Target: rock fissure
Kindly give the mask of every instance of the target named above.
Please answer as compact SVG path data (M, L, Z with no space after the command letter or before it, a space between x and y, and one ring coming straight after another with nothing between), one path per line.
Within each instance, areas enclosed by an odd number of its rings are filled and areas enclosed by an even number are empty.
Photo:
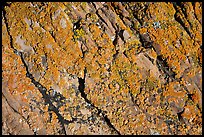
M86 102L92 106L92 107L97 109L98 113L98 115L102 114L102 115L104 119L104 120L110 128L114 130L117 134L121 135L120 133L114 126L111 122L107 115L103 112L105 111L103 111L92 103L87 97L87 95L84 91L85 87L85 79L87 71L85 67L84 72L84 78L80 78L78 77L79 86L78 89L80 91L81 95Z
M163 56L157 56L156 63L159 70L164 72L165 78L167 82L168 83L171 78L172 81L176 80L175 77L176 73L172 71L170 67L169 67L167 63L162 57Z

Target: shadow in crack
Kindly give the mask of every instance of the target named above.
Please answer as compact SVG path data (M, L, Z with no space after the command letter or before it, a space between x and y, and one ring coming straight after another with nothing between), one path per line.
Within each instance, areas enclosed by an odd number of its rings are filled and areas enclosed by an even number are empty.
M48 90L40 83L34 79L33 75L29 72L28 67L23 57L23 53L21 52L19 52L21 59L26 69L26 72L27 70L26 76L31 79L31 81L38 89L43 96L44 101L45 99L45 104L48 104L49 105L48 109L49 111L53 111L57 116L57 118L61 124L62 126L62 130L58 132L62 133L60 134L65 134L66 136L66 131L64 125L64 124L68 124L77 120L74 118L70 121L69 121L65 119L64 118L59 112L59 107L63 105L65 102L63 100L67 99L64 97L59 93L55 93L54 96L52 96L48 94L47 93ZM56 106L52 103L54 102L52 101L57 102L57 106Z
M85 67L84 72L84 78L78 78L79 85L78 88L79 92L80 90L81 95L88 104L90 104L90 106L97 109L98 113L98 115L102 114L102 118L103 117L105 122L106 122L109 127L110 128L114 130L117 134L121 135L120 133L114 126L111 122L107 115L106 115L104 111L103 111L92 103L90 100L89 101L85 92L84 93L85 85L85 78L87 71Z
M56 108L58 109L62 106L66 104L66 98L61 94L55 90L53 89L48 90L53 92L48 92L49 98L53 104L53 102L56 102Z
M173 70L169 67L167 62L166 59L162 59L164 58L160 55L161 56L157 56L156 64L159 70L159 71L163 71L163 72L165 76L165 78L167 82L168 83L170 79L173 80L175 80L176 73L172 71Z

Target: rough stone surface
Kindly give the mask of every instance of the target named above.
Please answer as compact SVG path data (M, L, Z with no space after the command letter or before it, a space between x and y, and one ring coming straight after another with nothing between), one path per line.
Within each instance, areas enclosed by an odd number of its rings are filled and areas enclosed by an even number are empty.
M86 2L8 2L3 4L2 19L2 135L21 135L25 134L40 135L62 135L116 134L127 135L131 134L140 135L202 135L202 129L202 7L202 2L166 2Z

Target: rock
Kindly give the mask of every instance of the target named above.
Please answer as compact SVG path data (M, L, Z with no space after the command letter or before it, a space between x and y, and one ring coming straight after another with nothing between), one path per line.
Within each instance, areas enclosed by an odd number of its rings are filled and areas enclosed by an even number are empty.
M169 134L202 135L202 44L202 3L198 2L167 3L137 2L81 2L77 3L71 2L56 3L48 2L11 2L3 4L2 21L2 135L29 135L33 134L40 135L62 135L85 134L89 135L108 134L126 135L130 134L137 135L164 135Z
M32 130L30 129L28 124L27 124L25 120L21 121L18 121L23 119L23 118L20 114L15 112L15 110L11 107L9 105L5 97L3 97L2 100L2 104L4 104L2 108L2 113L4 116L2 120L4 126L2 127L5 127L1 130L6 134L23 135L32 135L34 134ZM11 103L10 101L9 103Z
M130 40L130 36L128 32L126 31L128 30L121 30L119 33L120 36L123 41L126 42L129 38Z
M161 46L159 44L155 43L153 43L152 46L154 47L155 51L157 54L157 56L161 55Z

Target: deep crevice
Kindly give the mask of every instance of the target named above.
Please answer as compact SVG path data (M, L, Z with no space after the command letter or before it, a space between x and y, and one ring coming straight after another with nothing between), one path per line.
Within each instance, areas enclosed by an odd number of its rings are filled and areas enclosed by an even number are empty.
M81 29L81 22L82 18L79 18L79 20L77 22L73 23L73 31L75 31L79 29Z
M152 46L154 42L151 40L150 39L148 34L140 34L139 32L139 37L141 44L142 42L142 47L146 48L144 49L153 48L153 46Z
M164 58L160 55L158 56L157 57L156 62L157 68L158 66L159 71L163 71L165 76L165 78L168 84L170 79L173 81L178 79L175 78L176 74L176 73L172 71L173 70L169 67L167 61L166 63L166 59L162 59Z
M113 40L113 44L116 49L116 47L117 43L118 45L119 35L119 29L118 29L116 30L115 31L115 39Z
M84 78L80 78L78 77L79 86L78 87L79 92L80 90L81 95L87 103L91 105L91 107L96 108L98 112L98 115L102 114L103 117L108 126L116 132L117 132L117 134L121 135L119 131L114 127L110 120L107 116L104 111L103 111L92 103L87 97L87 95L84 91L85 87L85 78L87 71L85 66L84 73Z

